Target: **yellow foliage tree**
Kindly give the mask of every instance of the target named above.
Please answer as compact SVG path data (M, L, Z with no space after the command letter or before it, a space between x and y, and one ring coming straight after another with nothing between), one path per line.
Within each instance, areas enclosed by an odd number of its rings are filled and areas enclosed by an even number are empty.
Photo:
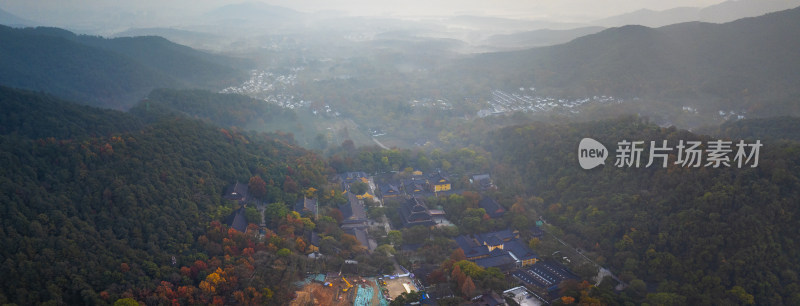
M216 290L216 288L209 282L205 281L201 281L199 287L202 291L204 293L208 295L212 295L215 294Z

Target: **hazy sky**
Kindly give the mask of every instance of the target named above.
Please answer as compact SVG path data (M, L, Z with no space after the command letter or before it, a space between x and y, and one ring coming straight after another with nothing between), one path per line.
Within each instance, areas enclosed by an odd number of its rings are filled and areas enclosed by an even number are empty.
M682 6L702 7L722 2L722 0L542 0L263 0L262 2L308 12L323 10L335 10L357 15L404 16L442 16L468 14L482 15L512 16L517 18L552 19L565 19L565 21L578 21L582 19L596 19L628 12L644 8L656 10L662 10ZM240 1L205 0L24 0L1 0L0 8L31 19L67 17L75 10L86 12L104 11L138 15L157 15L161 18L177 17L184 14L197 14L228 4L244 2Z

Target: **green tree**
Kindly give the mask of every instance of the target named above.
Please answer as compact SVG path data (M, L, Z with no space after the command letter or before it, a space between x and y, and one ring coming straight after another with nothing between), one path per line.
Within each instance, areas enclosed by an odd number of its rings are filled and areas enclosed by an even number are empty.
M736 300L745 305L751 305L755 304L754 296L746 292L743 287L739 286L734 286L732 289L727 291L727 293L735 298Z
M387 235L390 242L393 246L398 246L402 245L403 240L403 236L401 231L396 230L390 230Z
M262 215L255 207L249 206L245 208L245 215L248 222L249 223L260 224L262 221Z
M647 294L646 298L649 303L653 305L666 306L671 306L686 305L686 299L685 297L675 293L660 292L658 293L651 293Z
M350 190L353 194L360 195L364 194L368 191L369 187L366 183L359 181L357 181L350 184Z
M392 300L390 304L392 306L399 306L419 302L421 298L422 297L420 292L412 290L411 292L405 292L401 293L401 295Z
M289 210L284 203L280 202L277 202L269 204L265 207L264 213L264 217L272 226L276 226L278 221L285 218L285 217L289 212Z

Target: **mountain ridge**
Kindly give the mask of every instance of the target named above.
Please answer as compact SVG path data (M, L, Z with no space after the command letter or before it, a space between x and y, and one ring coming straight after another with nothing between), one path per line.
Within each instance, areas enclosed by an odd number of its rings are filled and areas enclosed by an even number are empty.
M555 96L581 96L602 95L619 96L629 99L641 97L673 101L715 112L721 109L743 111L759 116L786 114L800 114L800 106L792 102L794 97L800 93L800 64L795 59L800 57L800 41L792 33L800 32L800 7L757 17L746 18L723 24L716 24L692 22L656 28L632 25L604 30L598 33L577 38L566 44L518 51L481 54L459 62L444 73L468 73L495 88L535 87Z
M0 65L6 73L0 76L0 84L31 90L42 90L65 98L103 107L125 109L131 106L153 89L161 87L178 87L222 88L240 82L246 75L241 69L243 62L228 58L209 54L176 44L159 37L147 37L107 39L94 36L79 35L63 29L45 27L16 29L0 25L0 35L6 43L0 46Z
M800 1L794 0L789 1L773 0L730 0L705 7L681 7L660 11L643 9L597 20L589 24L611 27L634 24L652 27L659 27L679 23L695 21L718 23L730 22L738 19L757 16L800 6Z

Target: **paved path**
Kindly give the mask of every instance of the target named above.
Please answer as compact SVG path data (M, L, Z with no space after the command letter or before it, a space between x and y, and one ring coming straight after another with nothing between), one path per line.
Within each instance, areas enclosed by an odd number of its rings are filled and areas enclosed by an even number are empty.
M380 142L375 138L373 136L372 140L380 147L386 150L387 150L391 149L387 147Z

